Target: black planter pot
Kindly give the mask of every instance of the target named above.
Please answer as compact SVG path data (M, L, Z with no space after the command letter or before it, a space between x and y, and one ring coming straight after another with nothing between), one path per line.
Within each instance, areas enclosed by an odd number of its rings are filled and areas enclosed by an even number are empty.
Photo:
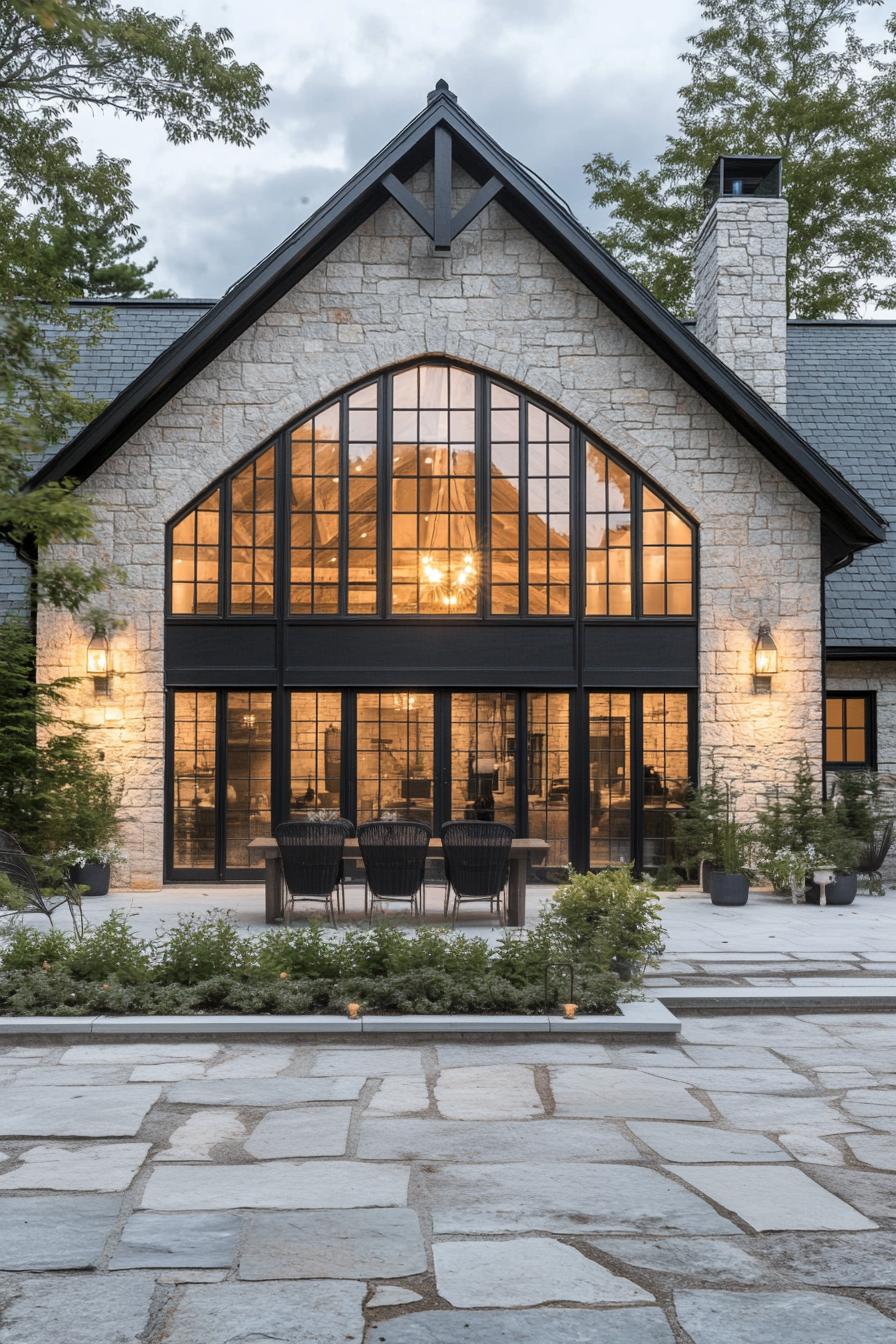
M701 881L702 889L705 894L709 894L711 878L715 868L714 863L710 860L704 860L701 866Z
M712 873L710 880L710 893L712 904L722 906L742 906L747 903L749 891L749 879L744 874L736 873L728 873L717 870Z
M87 896L102 896L108 893L110 882L110 864L89 863L84 865L73 866L69 871L69 880L74 885L88 888L83 894Z
M855 900L858 886L858 873L838 874L833 882L826 887L826 905L849 905ZM807 904L820 905L821 897L821 889L813 882L811 886L807 886L805 899Z

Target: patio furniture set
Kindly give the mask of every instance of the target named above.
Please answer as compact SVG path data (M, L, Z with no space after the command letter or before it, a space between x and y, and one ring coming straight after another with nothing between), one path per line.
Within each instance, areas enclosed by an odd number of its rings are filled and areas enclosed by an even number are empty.
M446 823L436 838L426 824L410 820L365 822L356 829L345 819L284 821L271 836L253 839L249 849L265 858L266 922L273 923L281 917L288 924L297 905L307 903L320 905L335 928L339 911L345 911L346 860L360 859L364 870L364 912L371 923L376 912L394 904L405 905L414 918L424 917L427 885L437 884L443 888L443 917L455 924L461 906L474 903L485 904L501 923L524 926L526 882L530 860L546 854L549 845L541 839L516 839L510 826L488 821L454 821Z

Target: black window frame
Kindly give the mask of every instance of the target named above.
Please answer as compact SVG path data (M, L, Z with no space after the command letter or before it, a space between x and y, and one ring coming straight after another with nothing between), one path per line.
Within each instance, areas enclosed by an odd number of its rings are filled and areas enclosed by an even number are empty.
M826 689L824 699L823 741L824 745L824 769L831 772L850 771L873 771L877 769L877 697L875 691L844 691L833 689ZM865 744L865 755L863 762L835 761L828 760L827 745L829 725L828 718L828 703L833 699L845 701L862 701L865 706L864 724ZM841 731L845 747L846 722L844 712L844 722Z
M165 620L172 623L243 624L282 622L315 624L389 622L436 623L458 626L467 623L562 625L697 624L699 607L699 524L677 500L587 426L528 389L479 366L434 356L406 361L360 379L313 404L219 475L168 521L165 539ZM477 611L457 614L391 612L391 378L396 374L424 363L462 368L476 378L476 514L480 563ZM336 402L340 405L339 612L331 613L291 612L290 551L291 434L299 425ZM528 467L527 402L570 426L570 612L562 614L528 613L527 525L528 521L526 481ZM586 553L585 446L588 441L630 475L632 482L632 609L630 615L586 614ZM376 612L347 612L348 397L354 392L374 383L378 384L377 587ZM490 613L490 441L488 415L492 383L520 397L519 612L508 614ZM231 480L273 445L275 452L275 494L274 611L262 613L230 612ZM643 605L642 491L647 488L693 529L690 615L644 615ZM218 602L217 613L174 613L171 606L172 529L217 488L221 490Z

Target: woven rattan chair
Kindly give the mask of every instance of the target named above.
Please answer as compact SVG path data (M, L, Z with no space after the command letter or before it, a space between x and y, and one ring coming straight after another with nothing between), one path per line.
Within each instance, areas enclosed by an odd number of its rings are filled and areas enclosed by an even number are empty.
M448 884L445 901L446 917L450 897L453 892L452 927L456 924L458 910L463 903L488 902L490 912L496 912L500 922L504 924L504 892L508 882L513 828L500 823L477 821L451 821L442 826L442 840Z
M299 902L322 903L333 926L337 925L334 895L340 886L346 830L343 821L303 821L282 822L274 831L280 852L286 889L283 906L284 922L289 924L294 906Z
M409 904L411 913L419 918L421 911L420 895L423 888L426 859L432 831L425 824L411 821L374 821L358 826L358 844L364 863L369 896L369 921L372 922L376 906L394 902Z

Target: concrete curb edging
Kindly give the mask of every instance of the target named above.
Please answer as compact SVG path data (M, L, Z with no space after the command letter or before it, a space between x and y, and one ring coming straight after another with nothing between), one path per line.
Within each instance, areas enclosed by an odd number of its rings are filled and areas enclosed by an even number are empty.
M398 1035L419 1037L520 1035L537 1036L585 1035L590 1036L654 1035L675 1036L680 1030L680 1021L661 1003L653 999L620 1004L619 1015L583 1015L572 1020L546 1016L496 1015L407 1015L363 1017L355 1021L338 1015L194 1015L184 1016L0 1017L0 1038L50 1036L128 1037L144 1039L163 1037L193 1039L204 1036L228 1036L348 1037Z

